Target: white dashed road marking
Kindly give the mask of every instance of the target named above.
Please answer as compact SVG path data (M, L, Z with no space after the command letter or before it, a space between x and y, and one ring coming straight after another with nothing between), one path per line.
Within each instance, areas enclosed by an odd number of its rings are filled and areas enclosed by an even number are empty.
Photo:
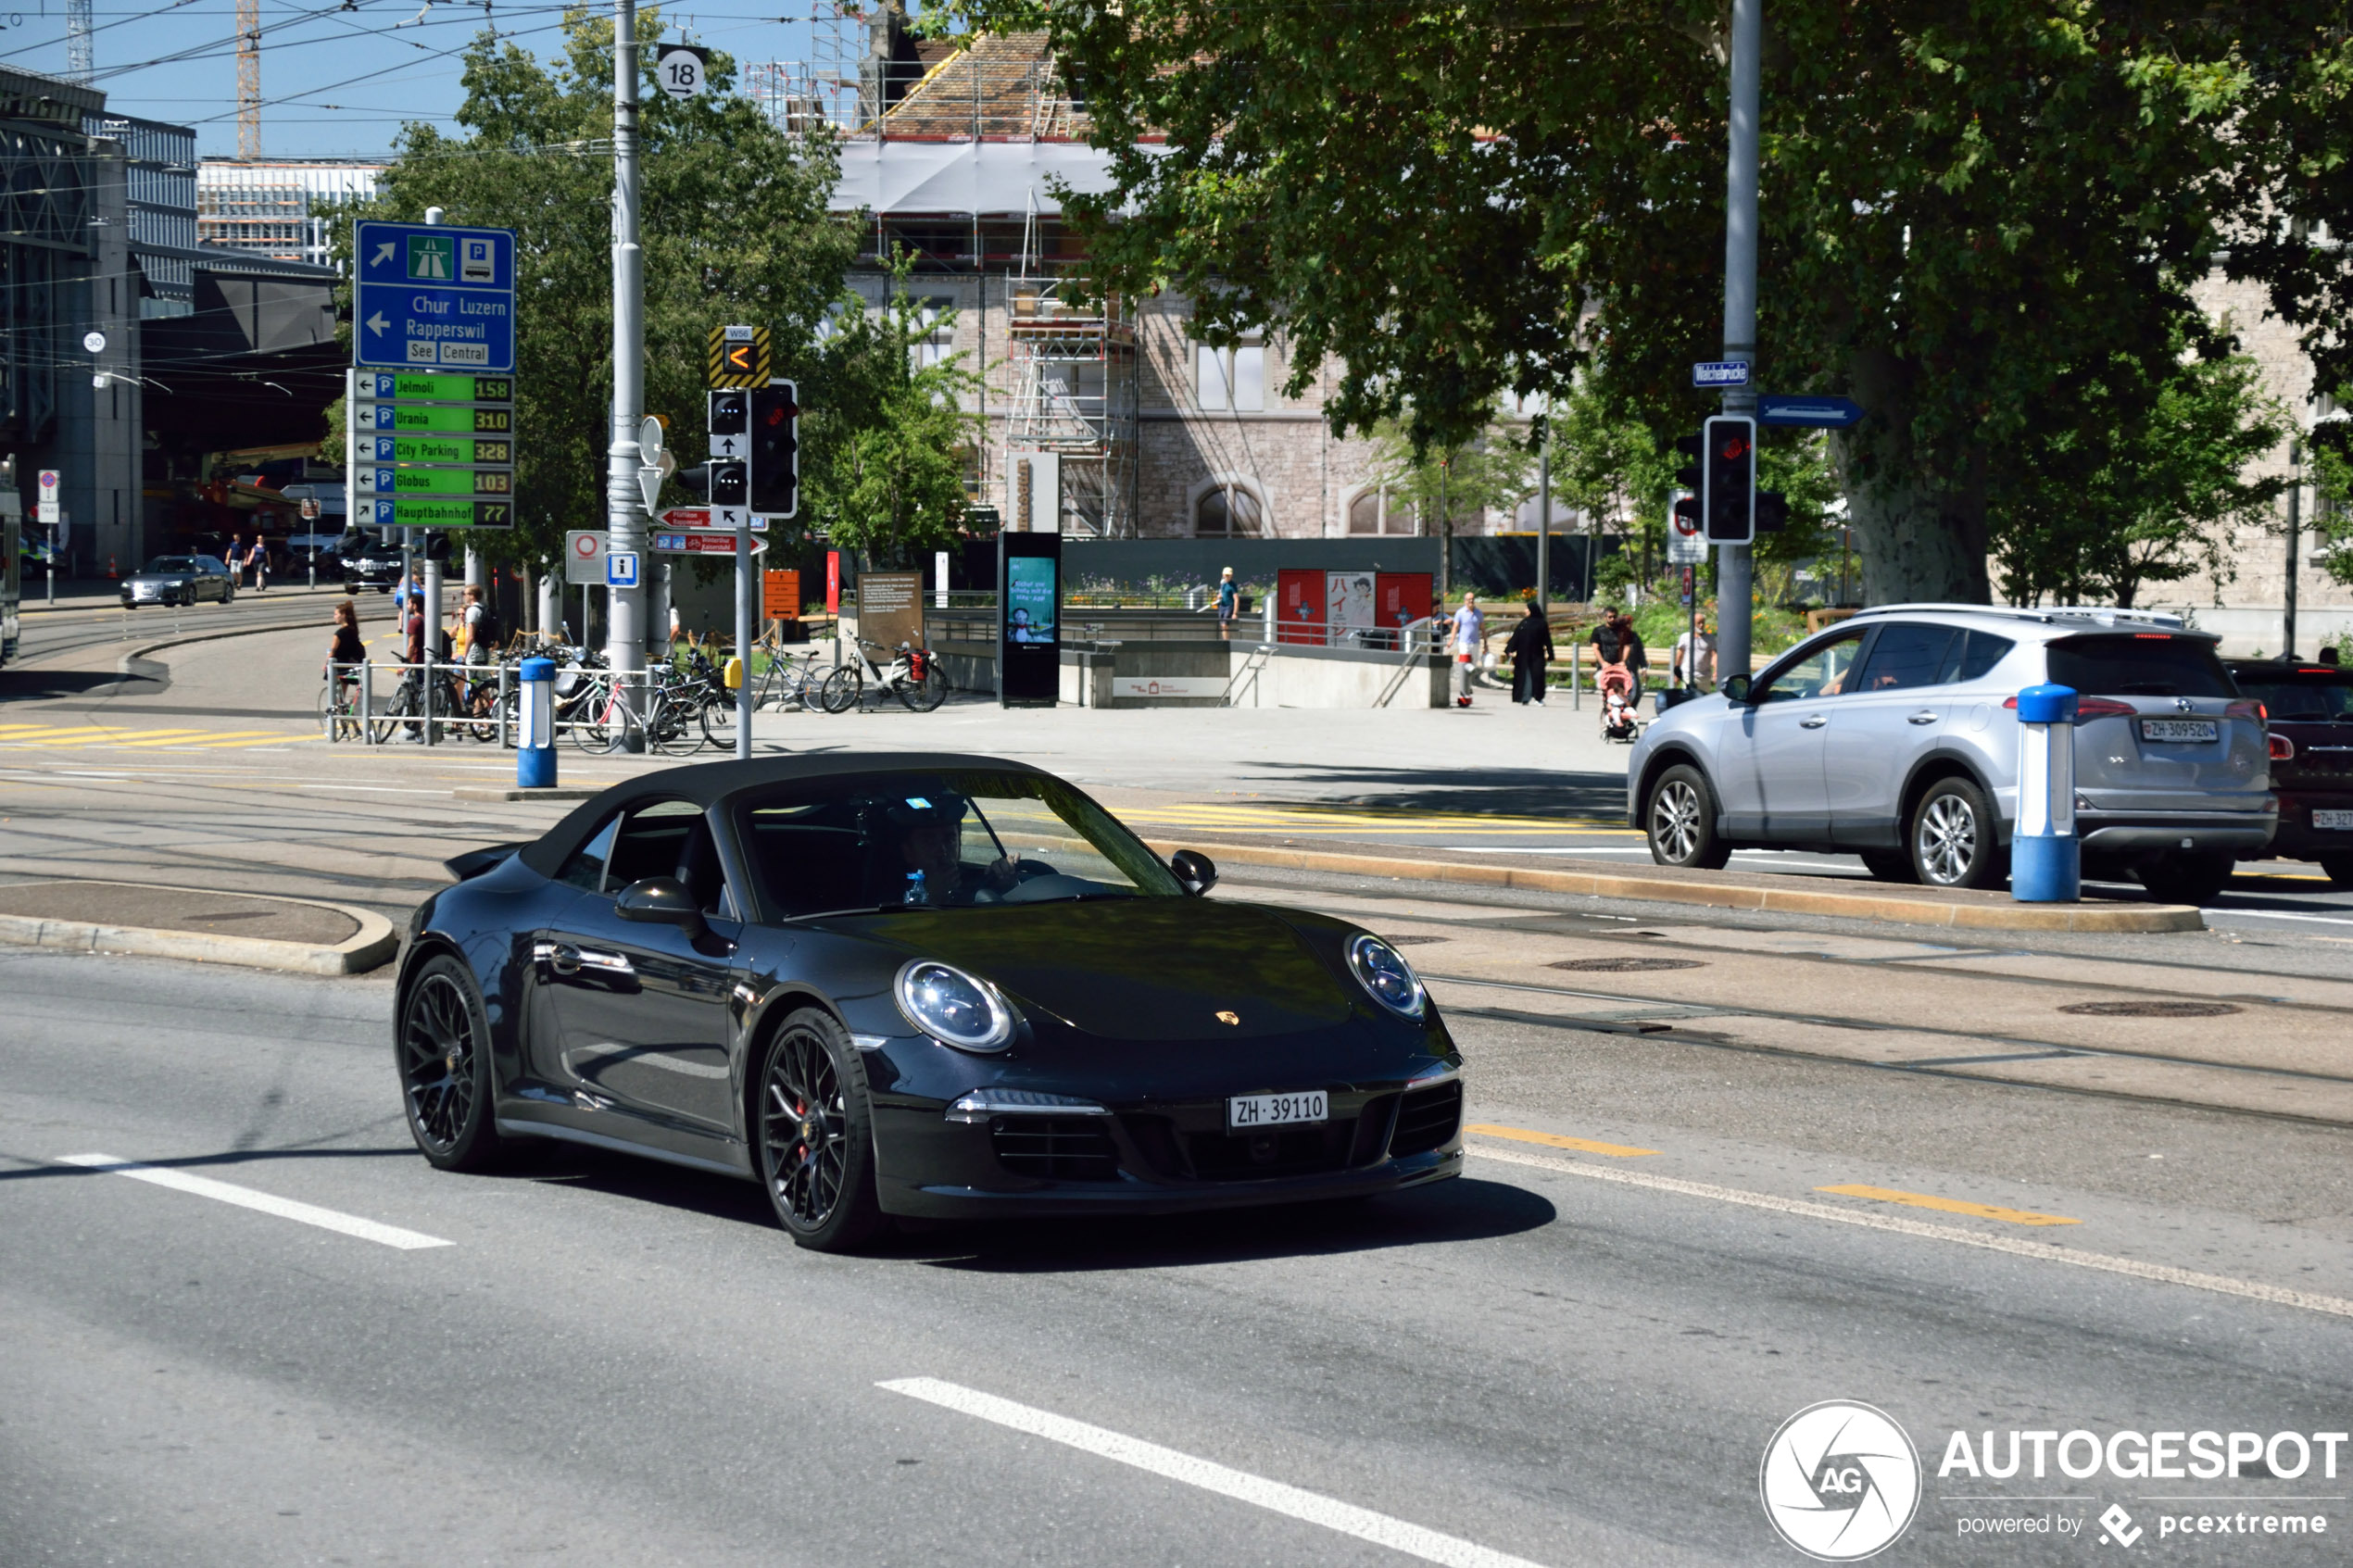
M127 1160L102 1152L60 1157L62 1163L107 1173L220 1201L405 1250L453 1246L448 1240L204 1177Z
M940 1380L918 1377L881 1382L878 1386L1298 1519L1451 1568L1539 1568L1526 1560L1340 1501L1084 1423Z

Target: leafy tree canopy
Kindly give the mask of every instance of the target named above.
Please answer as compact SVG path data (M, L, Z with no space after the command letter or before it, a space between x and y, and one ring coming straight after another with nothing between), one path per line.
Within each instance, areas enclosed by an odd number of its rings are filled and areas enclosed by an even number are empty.
M2317 243L2353 225L2353 37L2342 0L2218 6L2196 0L1785 0L1769 7L1766 54L1759 377L1769 390L1850 393L1870 418L1831 444L1862 548L1868 597L1986 598L1989 510L2032 433L2087 413L2080 382L2099 378L2101 420L2135 395L2147 414L2184 345L2201 358L2225 352L2188 293L2216 265L2261 282L2334 385L2353 370L2353 253ZM1115 189L1066 203L1090 232L1101 286L1133 292L1175 285L1199 300L1204 335L1275 324L1295 340L1296 380L1330 355L1344 367L1332 417L1345 430L1402 417L1416 440L1445 447L1471 438L1502 392L1562 395L1591 369L1658 431L1694 427L1705 407L1688 389L1687 364L1720 347L1726 80L1718 0L1455 0L1314 6L1157 0L1044 7L1033 0L962 0L967 20L998 29L1045 25L1114 163Z

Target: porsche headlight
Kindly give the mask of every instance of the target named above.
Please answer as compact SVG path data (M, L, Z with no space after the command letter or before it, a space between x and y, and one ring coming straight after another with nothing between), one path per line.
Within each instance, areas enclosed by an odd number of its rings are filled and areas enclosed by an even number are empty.
M993 1052L1004 1049L1013 1040L1013 1011L993 985L952 966L935 960L916 960L902 966L894 984L894 995L902 1012L916 1028L951 1046L970 1051Z
M1368 934L1360 934L1352 939L1346 951L1350 966L1358 980L1376 1000L1396 1014L1410 1019L1421 1019L1425 1010L1425 990L1408 963L1390 945Z

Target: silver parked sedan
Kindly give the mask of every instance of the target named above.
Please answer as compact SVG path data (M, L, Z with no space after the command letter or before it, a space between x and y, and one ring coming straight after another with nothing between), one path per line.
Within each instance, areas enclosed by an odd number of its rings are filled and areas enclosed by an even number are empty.
M2049 681L2081 694L2075 739L2076 821L2087 876L2134 876L2161 899L2204 902L2223 886L2234 860L2262 850L2277 825L2262 709L2240 695L2215 654L2216 638L2150 612L1908 605L1869 609L1793 648L1752 679L1730 677L1719 694L1673 707L1645 732L1629 759L1628 809L1660 864L1719 868L1735 847L1804 848L1857 855L1881 879L1973 888L2001 884L2017 809L2018 690Z
M214 599L226 605L234 598L234 585L226 566L218 558L199 556L160 556L120 582L120 601L126 608L143 605L192 605L201 599Z

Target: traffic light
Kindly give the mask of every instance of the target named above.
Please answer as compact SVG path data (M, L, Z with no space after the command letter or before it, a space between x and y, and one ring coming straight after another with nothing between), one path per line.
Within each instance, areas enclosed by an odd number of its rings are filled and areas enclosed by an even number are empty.
M1780 532L1787 525L1788 505L1784 494L1776 492L1758 491L1755 495L1755 531L1760 534Z
M749 394L749 508L756 515L781 519L793 517L797 511L798 470L798 406L796 386L788 381L752 390Z
M708 464L708 502L713 508L743 509L749 506L749 488L747 464L739 460L714 460Z
M741 457L741 450L724 450L723 444L726 438L734 437L739 441L749 434L749 394L743 391L711 391L707 395L707 418L714 457Z
M451 545L447 535L443 532L435 531L425 534L422 554L424 559L436 563L447 563L451 558Z
M1705 444L1703 435L1680 437L1675 444L1677 450L1690 461L1676 471L1675 480L1678 485L1697 495L1702 487L1702 462Z
M1701 496L1707 537L1712 544L1752 544L1755 531L1755 422L1746 415L1720 415L1708 419L1704 425Z

